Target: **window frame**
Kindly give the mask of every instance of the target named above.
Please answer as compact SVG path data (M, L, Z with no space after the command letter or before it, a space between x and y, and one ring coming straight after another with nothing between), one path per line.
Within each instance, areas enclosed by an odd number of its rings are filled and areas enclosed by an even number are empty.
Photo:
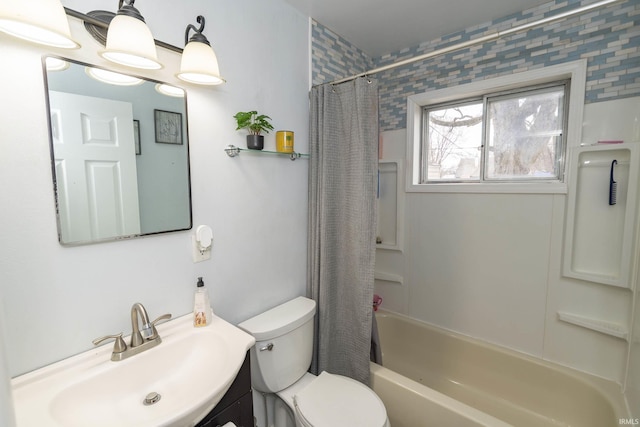
M407 99L407 145L406 149L407 163L405 185L407 192L527 193L556 193L565 194L567 190L566 178L568 174L566 160L569 150L580 145L582 130L582 122L586 85L586 72L587 62L585 59L513 74L410 96ZM481 98L487 94L514 91L527 87L541 86L559 82L568 79L567 98L565 102L566 125L565 129L564 148L561 154L563 163L562 180L531 181L523 182L519 180L499 181L467 181L431 182L421 183L422 138L423 124L423 108Z
M564 166L566 154L566 143L567 113L569 101L569 89L570 81L565 79L542 84L526 85L511 90L485 93L482 97L464 98L448 103L429 105L422 108L422 125L420 179L420 184L469 183L503 183L518 182L522 183L559 182L564 182ZM487 171L488 166L487 159L489 152L490 126L489 107L491 102L498 102L505 100L546 93L550 93L560 89L564 95L561 104L562 121L560 135L560 142L556 141L557 154L554 160L555 176L551 178L547 177L535 177L529 176L494 178L488 176ZM431 141L429 139L429 113L436 110L476 104L482 106L483 115L481 126L480 138L479 174L478 179L450 179L428 180L428 158Z
M428 180L428 149L430 146L425 145L424 141L428 139L429 130L428 119L428 111L439 109L443 107L447 107L466 106L476 104L482 104L483 112L485 109L485 99L482 97L472 97L468 98L460 99L451 102L429 105L422 108L422 128L420 146L421 157L420 164L420 184L431 184L460 183L476 183L482 180L466 180L462 179L454 180ZM485 133L484 120L483 120L481 132L481 144L479 148L481 151L481 157L485 154L482 152L484 148L482 144L486 137ZM484 160L480 159L481 168ZM479 174L482 175L482 170Z

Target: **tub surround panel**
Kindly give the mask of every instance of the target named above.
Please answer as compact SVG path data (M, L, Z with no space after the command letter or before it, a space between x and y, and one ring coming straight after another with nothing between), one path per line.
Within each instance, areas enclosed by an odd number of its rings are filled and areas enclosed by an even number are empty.
M635 297L635 308L633 330L633 335L631 343L629 363L629 372L626 383L626 392L629 408L630 406L632 415L636 418L640 418L640 292L636 292Z
M562 266L566 195L412 194L406 196L405 219L406 237L404 254L377 250L376 269L404 277L403 286L376 280L376 292L385 299L382 307L455 331L624 384L627 353L627 341L560 321L557 313L561 311L630 326L633 293L629 290L563 277ZM595 141L604 137L602 127L614 131L617 138L633 142L640 120L640 96L585 105L584 141ZM384 158L403 158L406 142L406 131L382 132ZM637 366L636 356L631 358L631 366Z
M13 399L9 372L6 352L6 348L3 344L0 348L0 425L7 427L13 427L15 424L15 415L13 407ZM3 299L0 298L0 343L4 343L6 333L5 332L5 327L3 303Z
M550 236L552 195L511 195L433 194L429 198L407 193L407 229L411 231L406 240L407 268L405 279L410 287L411 294L408 314L444 327L541 357L543 352L544 320L548 266L548 249Z
M625 371L627 364L628 342L624 340L560 321L557 314L561 311L623 325L628 330L630 329L633 310L633 295L632 290L612 287L562 276L563 238L565 219L566 196L557 195L554 204L554 227L550 249L549 287L547 301L545 344L545 358L578 369L625 384ZM588 104L585 107L583 125L583 142L590 144L599 140L619 139L631 144L640 141L640 96ZM631 278L631 286L637 288L637 272ZM637 364L638 354L630 358L631 365Z
M546 323L544 357L549 360L606 378L623 384L627 352L627 341L560 321L558 315L559 311L575 314L595 319L600 319L628 326L631 313L631 292L627 289L620 288L569 278L562 276L562 259L566 196L556 195L554 199L554 229L552 233L553 239L550 246L549 288L547 295ZM585 108L590 110L591 104Z
M170 311L175 317L192 311L196 277L204 276L215 313L234 324L304 292L306 272L306 225L307 161L251 156L231 161L222 149L230 143L242 144L245 133L236 132L233 114L250 106L271 115L275 127L296 131L296 150L306 151L308 128L308 19L281 0L266 3L258 0L210 2L198 1L178 6L164 0L139 7L157 39L182 47L185 27L200 13L207 17L206 35L214 46L227 84L213 88L184 85L173 76L179 65L178 54L158 49L165 69L142 74L187 88L191 171L194 223L211 225L215 237L211 261L194 264L191 258L191 231L66 249L57 243L41 55L53 53L100 65L107 65L96 53L102 47L89 37L78 20L71 19L72 31L84 48L74 51L49 50L0 34L4 62L13 64L0 70L0 86L5 102L0 103L0 125L3 129L0 160L0 181L5 183L0 196L0 240L0 285L8 331L1 345L6 352L11 377L91 348L91 340L105 334L131 331L129 311L133 302L143 302L152 317ZM62 4L82 12L113 9L117 6L105 0L68 1ZM247 67L247 55L238 55L237 51L250 51L257 38L273 48L256 55L261 67ZM267 148L275 148L275 134L269 134L265 142ZM276 20L287 25L274 26Z
M621 140L629 143L634 142L640 142L640 96L632 97L588 104L585 108L583 119L583 130L582 137L583 143L592 144L602 140ZM640 58L637 63L640 65Z

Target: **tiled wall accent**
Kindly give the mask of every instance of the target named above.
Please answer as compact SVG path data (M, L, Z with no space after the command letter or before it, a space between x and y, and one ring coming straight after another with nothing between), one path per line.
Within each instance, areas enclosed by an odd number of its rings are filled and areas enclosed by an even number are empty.
M314 20L312 23L312 74L313 86L348 76L361 73L370 69L374 66L372 59L361 50L353 45L349 42Z
M640 0L628 0L598 10L493 41L378 74L380 93L380 120L382 131L406 128L406 98L411 95L485 79L586 58L588 63L586 103L640 95ZM408 48L372 59L374 68L435 50L581 7L594 1L556 0L537 7ZM326 62L335 60L332 44L326 44L336 36L316 22L313 37L314 85L354 73L316 75L315 70L337 69ZM324 54L316 58L315 53L322 50ZM342 46L345 41L341 39L341 51L347 50ZM316 34L322 34L322 39L316 38Z

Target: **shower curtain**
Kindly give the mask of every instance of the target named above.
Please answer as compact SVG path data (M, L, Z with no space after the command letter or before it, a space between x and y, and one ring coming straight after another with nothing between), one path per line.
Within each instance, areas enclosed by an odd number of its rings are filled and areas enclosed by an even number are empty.
M314 87L311 92L310 135L308 263L307 292L317 303L314 350L311 372L317 374L323 371L347 376L369 384L369 363L371 344L372 310L377 219L376 205L378 145L378 92L377 81L363 78L338 85L328 84Z

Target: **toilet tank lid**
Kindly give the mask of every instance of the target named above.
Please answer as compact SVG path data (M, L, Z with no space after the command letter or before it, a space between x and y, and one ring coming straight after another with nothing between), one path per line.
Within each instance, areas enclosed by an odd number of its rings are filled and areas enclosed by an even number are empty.
M315 301L304 297L297 297L243 322L238 325L240 328L254 336L257 342L272 339L285 334L297 328L313 318L316 305Z

